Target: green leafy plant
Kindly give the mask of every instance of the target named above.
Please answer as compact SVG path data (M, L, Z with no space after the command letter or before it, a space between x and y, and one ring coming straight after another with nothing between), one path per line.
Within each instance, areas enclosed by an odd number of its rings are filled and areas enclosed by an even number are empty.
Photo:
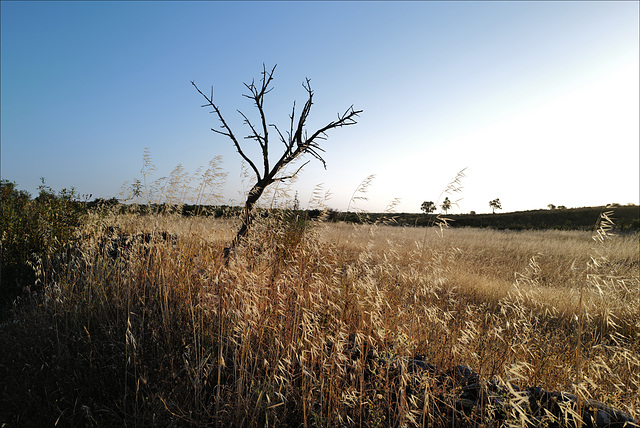
M0 301L5 305L25 291L33 291L36 284L42 284L46 279L46 275L57 271L56 266L63 262L65 250L73 240L74 231L80 223L82 214L86 211L85 206L77 201L78 197L74 189L63 189L57 193L46 185L44 179L39 187L39 195L33 200L27 191L18 190L15 183L4 179L0 183L0 240L1 258Z

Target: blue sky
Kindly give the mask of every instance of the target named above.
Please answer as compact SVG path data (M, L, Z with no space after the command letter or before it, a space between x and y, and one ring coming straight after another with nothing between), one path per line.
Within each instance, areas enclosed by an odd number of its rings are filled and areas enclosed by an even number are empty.
M242 83L259 78L262 65L277 65L273 90L264 101L268 121L286 129L292 102L304 103L303 78L309 77L316 96L308 128L320 127L350 106L364 110L357 125L333 131L325 142L327 171L313 158L290 189L305 207L315 186L320 184L332 194L326 205L344 211L357 185L370 174L377 174L359 208L380 212L395 198L401 199L397 211L417 212L423 200L436 201L456 173L466 167L462 191L449 199L462 198L452 212L491 212L488 201L500 197L504 211L544 208L550 203L572 207L620 203L639 203L639 89L638 2L166 2L1 2L1 176L34 194L42 176L52 188L75 187L78 192L104 197L119 196L123 184L139 177L146 147L157 169L151 179L167 176L179 163L191 174L220 154L228 176L224 192L225 201L241 200L241 162L230 141L209 130L218 124L190 83L193 79L204 91L214 85L216 102L238 135L246 134L236 110L255 114Z

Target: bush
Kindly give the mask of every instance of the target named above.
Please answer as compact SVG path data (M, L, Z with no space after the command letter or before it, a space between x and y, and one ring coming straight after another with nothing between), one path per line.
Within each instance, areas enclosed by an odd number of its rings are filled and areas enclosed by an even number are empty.
M10 303L17 297L37 284L41 284L45 281L44 272L56 272L55 265L64 262L64 249L68 248L73 236L75 228L80 224L80 218L85 208L76 201L75 189L63 189L57 194L42 181L39 196L32 200L28 192L16 189L16 184L7 180L0 180L0 255L0 306Z

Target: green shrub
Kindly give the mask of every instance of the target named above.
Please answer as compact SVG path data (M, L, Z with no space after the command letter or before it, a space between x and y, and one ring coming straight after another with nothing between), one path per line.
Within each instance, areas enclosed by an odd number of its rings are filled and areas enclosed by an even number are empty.
M1 203L0 208L0 304L4 305L11 302L26 290L32 290L36 284L41 284L47 280L46 276L56 272L56 266L64 262L66 250L71 242L75 229L80 223L80 219L85 207L77 202L75 190L62 189L57 194L42 181L38 196L33 200L28 192L16 189L16 183L1 179L0 186Z

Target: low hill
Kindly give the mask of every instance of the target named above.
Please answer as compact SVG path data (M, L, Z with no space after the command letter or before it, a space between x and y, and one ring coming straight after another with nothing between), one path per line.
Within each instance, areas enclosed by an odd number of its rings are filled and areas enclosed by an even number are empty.
M451 227L469 227L520 230L537 229L588 230L593 229L602 211L611 211L616 228L623 231L640 230L640 205L616 205L607 208L603 206L595 207L532 210L490 214L449 214L440 216L446 218ZM343 221L355 223L368 223L381 222L403 226L432 226L437 220L437 214L402 213L345 213L329 209L325 214L318 210L305 211L311 219L324 215L326 220L334 222ZM133 212L141 214L148 214L154 212L177 212L187 216L238 217L243 209L238 206L215 206L181 205L177 207L172 205L123 205L114 199L109 201L96 201L88 203L89 209L105 205L120 212Z
M640 206L632 205L630 206L596 207L544 210L536 210L489 214L459 214L441 215L448 219L450 227L471 227L519 230L532 229L555 229L578 230L589 230L593 229L602 211L612 211L611 217L619 230L640 230ZM395 224L406 226L426 226L434 224L437 216L433 214L429 215L421 214L369 214L365 216L349 213L346 217L347 221L361 222L387 220L392 219Z

